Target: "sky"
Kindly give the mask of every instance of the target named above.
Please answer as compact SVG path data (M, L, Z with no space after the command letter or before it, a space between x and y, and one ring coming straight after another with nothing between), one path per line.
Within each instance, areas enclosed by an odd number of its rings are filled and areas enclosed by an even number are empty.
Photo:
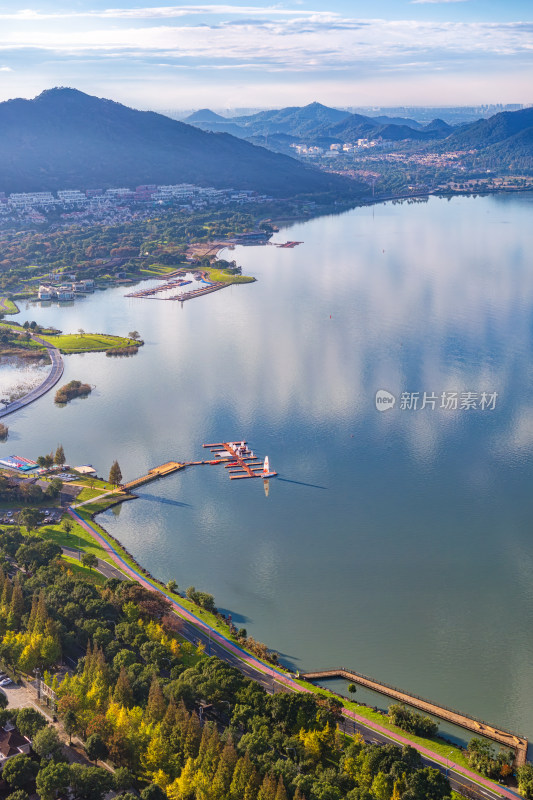
M259 0L168 5L124 2L114 7L104 0L42 0L29 8L25 3L0 3L0 101L16 97L32 97L53 86L68 86L144 109L161 111L210 107L217 110L302 105L315 101L339 107L418 105L429 106L510 103L533 104L533 0L287 0L274 4Z

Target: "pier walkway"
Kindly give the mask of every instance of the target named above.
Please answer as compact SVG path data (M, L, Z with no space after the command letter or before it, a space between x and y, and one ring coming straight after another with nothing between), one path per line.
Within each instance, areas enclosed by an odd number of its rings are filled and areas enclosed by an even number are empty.
M185 462L183 463L171 461L149 470L147 474L134 479L122 485L120 490L130 490L156 479L170 474L183 468L190 465L191 462Z
M339 678L355 683L392 698L402 703L406 703L426 713L431 714L496 742L515 751L515 766L520 766L526 763L528 740L456 711L435 704L431 702L376 681L351 670L341 668L338 669L310 672L301 675L302 679L310 681Z

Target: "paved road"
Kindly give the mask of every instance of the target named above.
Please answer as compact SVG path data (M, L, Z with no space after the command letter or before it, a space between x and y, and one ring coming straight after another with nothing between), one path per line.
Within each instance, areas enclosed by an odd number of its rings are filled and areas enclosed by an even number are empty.
M19 410L38 399L50 390L60 379L63 373L64 367L63 359L60 352L57 348L53 347L47 342L39 337L34 335L31 339L45 346L49 354L52 365L51 369L46 378L40 385L32 390L23 397L17 400L0 410L0 418Z
M207 655L215 655L238 669L248 677L262 685L268 692L283 691L293 691L306 692L311 691L302 687L288 674L275 667L271 668L210 627L201 617L191 613L174 601L163 590L125 562L112 545L102 536L98 530L79 516L71 507L68 513L103 546L126 579L135 580L148 589L158 591L169 599L183 624L181 633L191 642L204 644ZM438 756L425 747L414 743L404 736L397 734L392 737L388 729L345 708L343 712L347 733L359 731L368 742L391 742L402 745L409 744L420 752L425 763L446 773L451 782L461 793L478 800L499 800L503 797L515 800L520 796L506 787L499 786L463 767Z
M107 579L116 578L123 580L127 579L127 576L116 567L101 559L98 559L97 571L104 575ZM80 556L80 550L72 547L61 547L64 554L71 558L76 559L81 561Z

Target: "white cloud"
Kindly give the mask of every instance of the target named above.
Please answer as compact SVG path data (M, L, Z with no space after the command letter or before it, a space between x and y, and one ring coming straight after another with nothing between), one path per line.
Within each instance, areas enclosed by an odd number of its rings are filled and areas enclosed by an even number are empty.
M0 66L0 72L11 72L13 71L10 67L3 65L5 66Z
M168 6L94 10L82 11L45 13L32 9L24 9L17 12L7 13L0 13L0 19L5 19L21 21L42 21L52 19L98 18L103 19L127 19L176 18L194 15L206 16L210 15L231 16L284 16L289 17L306 13L301 9L286 9L276 6L263 6L201 5L196 6L186 5L182 6ZM330 12L308 12L320 17L327 17L331 16Z

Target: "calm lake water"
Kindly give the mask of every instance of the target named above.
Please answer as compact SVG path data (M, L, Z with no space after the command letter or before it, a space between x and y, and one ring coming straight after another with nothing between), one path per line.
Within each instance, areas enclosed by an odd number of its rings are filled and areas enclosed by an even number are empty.
M147 486L137 499L98 518L155 576L212 592L219 607L232 612L235 623L280 652L283 660L302 670L344 666L533 737L533 409L532 405L533 269L533 194L381 205L298 224L275 235L274 241L302 240L294 250L269 247L236 248L232 256L259 280L183 304L124 298L125 289L99 292L66 308L23 308L19 318L54 324L66 332L80 329L121 334L138 329L147 343L134 358L113 359L97 354L66 357L65 382L76 377L97 387L89 397L55 408L52 393L9 419L10 437L2 452L34 457L63 443L71 464L91 463L104 475L116 457L127 479L168 460L204 458L202 443L244 439L279 472L266 498L262 481L230 481L223 467L199 466ZM497 393L493 408L441 409L442 392L487 394ZM374 395L381 388L397 396L393 410L377 412ZM401 407L401 392L420 393L417 410Z

